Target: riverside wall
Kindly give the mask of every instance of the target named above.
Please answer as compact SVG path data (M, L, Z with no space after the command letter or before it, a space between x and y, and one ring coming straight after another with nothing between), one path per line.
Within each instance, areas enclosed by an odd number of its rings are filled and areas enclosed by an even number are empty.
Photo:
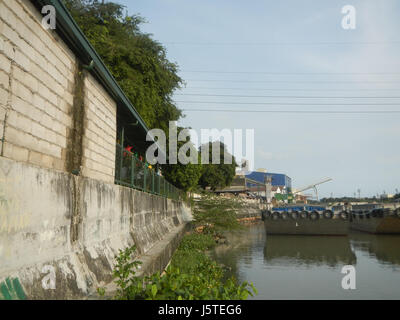
M112 270L119 250L136 244L138 258L142 258L146 261L143 272L148 273L162 270L168 263L191 216L190 210L184 203L101 181L44 168L0 157L0 299L77 299L84 298L96 291L98 287L106 285L112 281Z
M116 163L117 112L126 108L111 87L99 80L100 65L96 65L94 72L82 59L84 43L67 44L61 36L61 19L57 18L57 29L45 29L42 24L43 15L33 0L0 0L0 299L61 299L84 298L93 294L99 286L108 285L112 280L112 270L119 250L136 244L138 258L144 261L142 274L162 270L168 263L190 218L190 209L183 203L114 184Z

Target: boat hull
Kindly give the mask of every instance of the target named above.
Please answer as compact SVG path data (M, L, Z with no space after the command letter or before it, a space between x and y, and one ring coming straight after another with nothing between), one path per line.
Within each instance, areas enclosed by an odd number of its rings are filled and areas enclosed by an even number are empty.
M400 234L400 218L394 215L379 217L368 217L364 216L361 218L358 216L354 217L350 223L351 229L364 232L375 234Z
M347 235L349 230L349 222L347 219L343 219L339 217L337 217L330 219L320 218L316 220L304 219L292 219L290 218L286 220L281 219L275 220L269 219L265 219L264 222L266 233L271 235L275 234L288 235Z

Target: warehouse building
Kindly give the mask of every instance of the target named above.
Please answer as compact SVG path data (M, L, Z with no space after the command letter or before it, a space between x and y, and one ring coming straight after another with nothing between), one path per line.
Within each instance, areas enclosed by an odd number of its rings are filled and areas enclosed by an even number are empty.
M291 178L286 175L287 174L275 173L267 172L264 170L258 170L246 174L246 178L247 178L263 183L269 178L271 179L271 184L272 188L276 188L278 189L283 193L290 193L292 189L292 185Z

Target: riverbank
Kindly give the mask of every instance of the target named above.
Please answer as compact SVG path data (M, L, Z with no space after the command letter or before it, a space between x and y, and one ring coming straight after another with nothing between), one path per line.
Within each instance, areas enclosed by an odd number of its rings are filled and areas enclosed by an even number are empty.
M191 224L191 230L185 233L167 268L162 273L158 272L148 275L143 275L139 272L142 261L131 259L135 254L135 248L133 247L120 252L114 272L115 281L117 288L114 299L125 299L132 300L137 299L190 300L194 299L199 300L244 300L258 292L252 284L246 281L240 282L234 277L227 277L225 268L210 257L207 252L222 244L227 244L224 232L240 229L242 225L259 220L259 215L238 217L237 213L241 210L243 203L230 199L223 199L210 195L206 195L193 204L193 214L194 220ZM99 293L105 293L100 288Z
M178 248L173 255L170 264L162 274L157 272L149 276L140 277L135 274L142 261L136 260L132 262L130 258L136 248L129 248L120 253L114 273L116 277L117 289L113 299L124 300L135 300L139 299L154 300L245 300L257 292L252 283L246 281L239 283L235 277L227 277L225 268L210 257L206 252L218 246L216 236L211 234L199 233L194 230L184 235ZM100 289L98 294L102 295L106 293Z

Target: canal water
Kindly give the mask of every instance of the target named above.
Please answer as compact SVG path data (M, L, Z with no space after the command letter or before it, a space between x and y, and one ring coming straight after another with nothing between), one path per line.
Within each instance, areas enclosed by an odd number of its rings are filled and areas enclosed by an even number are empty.
M373 235L362 233L351 233L347 236L286 236L274 235L266 236L263 223L246 227L242 230L226 234L230 245L221 245L211 252L212 257L230 269L229 275L233 275L241 281L253 282L258 290L258 295L251 299L400 299L400 235ZM344 265L351 265L355 267L355 279L356 289L344 290L341 284L345 274L341 273Z

